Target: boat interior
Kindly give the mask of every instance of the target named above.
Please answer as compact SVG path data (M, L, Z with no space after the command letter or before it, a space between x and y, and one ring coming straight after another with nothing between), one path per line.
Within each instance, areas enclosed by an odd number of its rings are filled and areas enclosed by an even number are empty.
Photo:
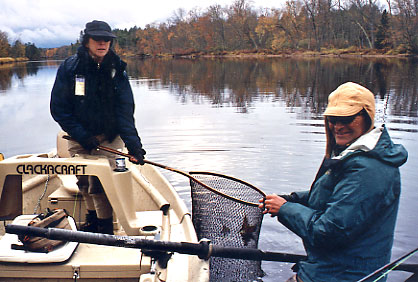
M126 162L126 170L118 171L113 170L105 157L95 156L77 156L70 158L67 148L67 140L57 136L57 149L50 153L20 155L0 160L0 220L4 222L0 229L0 281L7 281L60 281L94 281L98 279L107 279L111 281L207 281L209 276L209 261L200 259L196 256L173 253L159 257L152 257L138 249L134 249L69 242L62 247L49 253L38 253L34 254L24 250L14 250L11 245L18 243L17 235L5 234L4 226L9 223L24 225L37 214L49 209L64 208L74 221L73 230L83 223L86 210L83 199L78 189L76 175L93 175L98 177L113 209L114 217L114 235L178 242L198 242L188 209L175 190L162 174L154 167L148 164L141 166Z

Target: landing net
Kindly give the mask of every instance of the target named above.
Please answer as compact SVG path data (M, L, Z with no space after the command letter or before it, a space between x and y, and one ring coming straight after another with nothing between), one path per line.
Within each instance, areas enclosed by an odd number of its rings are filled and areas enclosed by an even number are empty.
M250 184L228 176L213 173L203 172L189 172L192 176L217 191L216 192L209 190L191 179L192 218L199 240L203 238L209 239L213 244L226 247L253 248L257 248L260 230L263 217L262 211L254 203L265 196L263 192ZM263 272L261 268L261 262L257 261L212 257L210 260L210 281L254 281L258 280L263 276Z

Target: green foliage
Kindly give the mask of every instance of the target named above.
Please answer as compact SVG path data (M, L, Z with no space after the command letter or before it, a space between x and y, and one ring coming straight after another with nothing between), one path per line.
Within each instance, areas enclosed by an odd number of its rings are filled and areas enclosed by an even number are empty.
M36 44L30 43L26 43L25 46L25 56L30 60L40 60L41 58L41 53L39 49L34 45Z
M12 47L11 46L10 53L11 57L16 58L20 58L25 57L25 54L26 50L25 46L20 40L16 40Z

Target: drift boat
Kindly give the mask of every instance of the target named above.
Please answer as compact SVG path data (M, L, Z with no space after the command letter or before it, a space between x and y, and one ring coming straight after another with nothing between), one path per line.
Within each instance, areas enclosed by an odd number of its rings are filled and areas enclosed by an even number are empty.
M51 153L22 155L0 160L0 219L8 224L25 225L38 213L43 212L48 208L53 209L64 208L74 219L73 230L83 222L86 209L81 195L76 184L76 175L94 175L98 177L113 208L114 214L114 233L123 236L165 241L199 243L188 209L172 186L156 168L148 164L138 166L126 161L126 170L114 172L106 158L94 156L69 158L66 139L58 138L57 150ZM13 244L19 244L17 235L5 234L4 227L0 229L0 281L77 281L94 281L99 278L108 281L209 281L209 262L194 255L171 253L167 256L159 256L154 253L135 249L70 242L48 253L36 253L12 248Z

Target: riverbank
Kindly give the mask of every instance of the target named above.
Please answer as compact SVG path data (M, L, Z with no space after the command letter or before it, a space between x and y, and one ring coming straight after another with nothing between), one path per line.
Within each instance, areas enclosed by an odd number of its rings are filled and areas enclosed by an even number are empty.
M326 49L324 48L319 51L305 50L284 50L280 51L264 50L249 50L229 51L207 52L197 52L179 53L173 54L169 53L159 54L134 54L124 53L122 57L135 57L150 58L154 57L159 58L197 58L201 57L203 58L242 57L255 57L253 58L262 57L403 57L407 58L414 57L418 57L418 55L410 53L403 49L390 49L386 50L370 49L363 49L351 47L352 48L340 49Z
M25 57L14 58L10 57L3 57L1 58L0 59L0 65L4 64L8 64L12 63L28 61L29 59Z

